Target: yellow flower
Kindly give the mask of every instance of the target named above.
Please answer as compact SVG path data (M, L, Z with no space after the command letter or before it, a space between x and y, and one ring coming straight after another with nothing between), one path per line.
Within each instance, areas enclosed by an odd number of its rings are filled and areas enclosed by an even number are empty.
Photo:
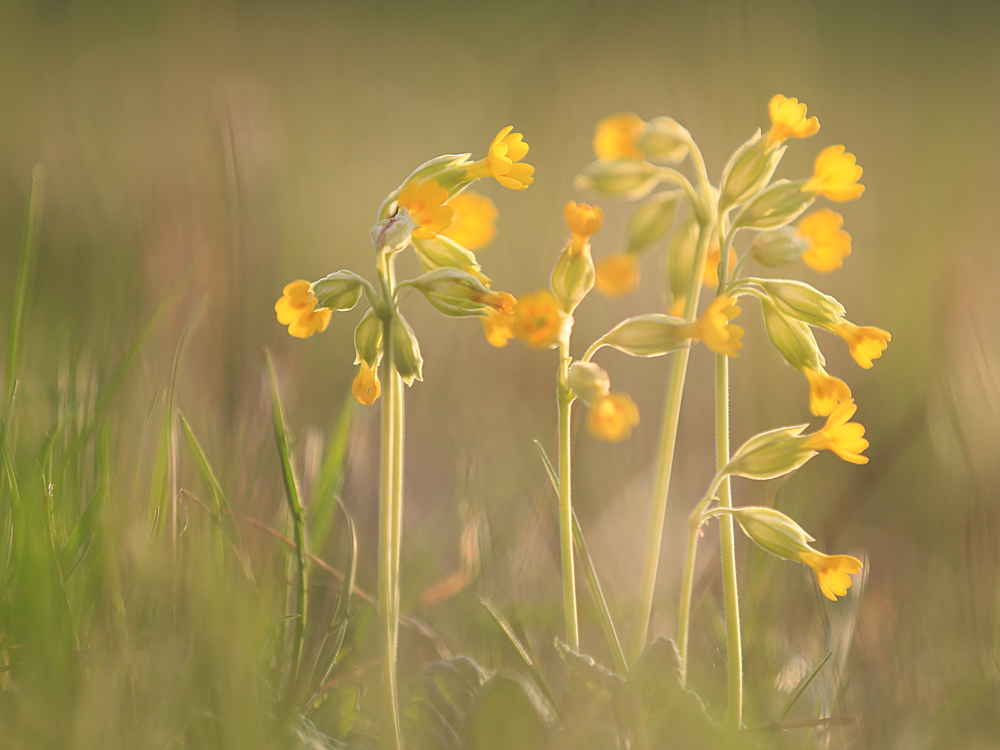
M609 116L597 123L593 144L594 151L597 157L604 160L625 159L642 159L644 155L638 146L639 139L645 131L646 123L637 115L630 113L622 113Z
M608 442L619 442L629 437L633 428L639 424L639 413L635 404L629 396L619 393L611 393L600 397L595 400L588 414L587 423L588 432L596 439Z
M839 269L843 264L843 259L851 255L851 236L841 228L844 222L842 216L829 208L824 208L804 218L797 226L797 234L809 242L810 246L801 257L806 264L817 271L827 272Z
M572 319L563 312L555 296L549 290L540 290L534 294L525 295L517 303L513 328L514 335L528 345L537 348L553 348L567 332Z
M767 145L777 142L779 144L789 137L802 138L814 135L820 129L820 124L815 116L806 119L807 106L796 99L777 94L769 101L769 112L772 125L767 137Z
M487 341L493 346L499 348L505 347L510 339L515 337L514 328L515 316L511 314L505 314L493 308L487 308L485 317L480 318Z
M719 282L718 272L718 268L721 258L721 252L717 240L714 240L706 257L703 278L703 286L717 287ZM730 247L728 266L730 274L738 259L734 250Z
M607 297L612 298L622 296L631 292L638 286L640 279L639 264L640 256L636 253L615 253L602 259L596 266L596 286L600 293Z
M520 162L528 152L529 148L528 144L524 143L522 133L512 133L512 126L506 126L494 139L485 158L467 166L466 179L471 180L492 176L503 186L511 189L522 190L527 188L533 181L534 166Z
M865 189L863 185L857 184L863 172L862 168L856 164L856 157L852 154L846 153L844 145L831 145L824 149L817 157L814 168L814 174L802 187L802 191L823 195L832 200L840 202L855 200L861 196Z
M813 450L830 450L844 460L861 466L869 461L868 457L859 455L869 447L869 442L863 438L866 429L860 423L848 422L858 409L853 399L848 398L833 409L822 429L806 438L804 447Z
M310 281L298 280L286 285L283 290L283 295L275 304L278 321L282 324L288 326L289 335L300 338L306 338L318 331L323 331L328 326L332 313L331 309L323 308L318 310L314 309L318 300L312 292Z
M446 204L454 210L450 226L441 233L469 250L476 250L490 243L497 232L495 224L498 217L498 212L494 204L488 197L467 190L451 198Z
M419 239L430 239L437 233L445 231L451 223L454 209L445 203L448 198L448 191L440 186L434 179L421 182L413 181L404 186L397 198L399 205L406 208L417 227L412 236Z
M583 251L587 244L590 236L599 231L603 223L603 210L599 207L595 207L582 203L578 204L572 200L567 202L564 209L564 217L572 233L571 253L577 254Z
M378 378L376 368L372 367L366 362L363 359L360 363L359 371L352 385L352 392L358 402L363 405L371 405L379 398L381 390L380 382Z
M833 412L838 403L845 402L852 398L850 389L844 381L827 373L821 365L816 364L814 369L807 368L802 370L810 385L810 407L813 414L819 416L827 416Z
M866 369L870 369L873 365L872 359L879 358L891 340L890 332L871 326L858 326L848 321L842 321L827 328L842 338L848 343L852 356L859 365Z
M861 561L851 556L843 555L827 555L813 550L799 554L802 561L813 569L816 574L820 588L825 597L833 601L837 601L837 596L845 596L852 583L850 574L860 573L862 566Z
M742 347L741 339L744 332L741 326L730 323L741 311L733 297L717 296L696 322L679 326L676 331L676 335L700 339L715 352L733 357L738 356L736 352Z

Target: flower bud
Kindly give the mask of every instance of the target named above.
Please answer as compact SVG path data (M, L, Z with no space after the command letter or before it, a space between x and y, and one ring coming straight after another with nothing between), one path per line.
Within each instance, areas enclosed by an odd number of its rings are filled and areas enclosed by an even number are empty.
M382 322L375 315L373 310L369 309L362 318L356 328L354 337L355 341L356 357L354 364L365 362L371 369L377 365L382 353L383 329Z
M771 554L783 559L802 562L801 554L812 552L808 542L815 541L797 523L784 514L771 508L759 507L743 507L728 511L739 523L745 533L763 549Z
M575 395L589 406L597 399L607 395L610 389L610 381L606 371L595 363L577 361L570 366L568 374L568 384Z
M834 325L840 321L846 310L837 300L802 282L786 280L763 280L759 282L777 308L790 317L808 324L820 326Z
M761 304L766 330L773 345L790 365L800 370L814 370L825 362L822 354L808 325L785 315L768 299L761 298Z
M686 158L689 149L690 133L672 118L660 116L654 118L646 124L646 129L637 144L649 160L659 164L671 165L680 163Z
M588 188L609 196L622 197L633 200L645 197L656 187L660 180L659 168L649 162L631 159L618 159L610 161L599 160L591 163L577 180L578 189Z
M667 233L673 225L678 206L684 194L679 191L667 191L654 194L640 204L630 219L626 234L624 251L628 253L641 253L649 249Z
M805 446L805 439L798 437L807 425L803 424L789 427L783 427L756 435L741 446L720 473L727 475L735 475L756 480L766 480L781 476L797 469L814 456L817 452Z
M762 233L750 248L750 255L759 263L768 267L775 267L794 262L799 259L810 246L809 241L800 235L793 227L783 227L776 230Z
M418 228L405 207L400 207L395 216L378 222L370 229L370 237L375 248L376 254L387 253L392 253L400 251L409 243L413 232Z
M744 228L764 230L777 228L786 225L795 219L813 202L815 195L801 190L804 181L800 180L792 182L785 180L778 180L760 193L740 212L734 223L734 228Z
M761 135L759 128L754 135L736 150L725 167L722 180L720 207L724 209L744 202L751 198L764 188L770 180L785 151L785 147L773 148Z
M579 303L593 287L595 282L595 267L588 247L582 252L573 252L573 246L572 242L560 255L553 271L550 282L553 293L564 311L571 314Z
M690 338L677 335L677 331L686 322L681 319L661 314L647 314L629 318L616 326L599 340L599 346L610 346L632 356L645 357L660 356L682 348L688 345Z
M450 317L466 317L483 315L485 307L491 307L506 315L513 314L516 302L512 296L504 292L493 292L486 287L474 276L460 268L442 267L426 273L409 283L424 295L430 304L441 313Z
M689 214L681 222L672 235L667 248L668 280L672 300L680 300L684 298L691 287L691 280L696 271L697 251L700 229L693 215Z
M405 383L410 386L414 380L422 380L422 366L423 362L415 334L401 313L396 311L392 319L391 330L394 366Z
M317 299L317 306L323 307L333 310L345 311L353 308L357 303L363 291L361 278L351 271L341 270L313 283L312 290Z

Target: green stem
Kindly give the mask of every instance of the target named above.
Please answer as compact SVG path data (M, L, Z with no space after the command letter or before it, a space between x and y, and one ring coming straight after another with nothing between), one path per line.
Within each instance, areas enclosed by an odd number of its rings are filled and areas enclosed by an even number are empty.
M706 497L695 508L689 516L689 530L678 616L678 647L680 662L680 681L682 687L686 686L688 645L689 641L689 628L695 564L698 540L700 535L703 522L702 513L711 501L711 497Z
M729 709L728 722L733 729L740 728L742 721L742 658L733 520L731 514L719 518L727 635L727 644ZM717 468L720 472L729 463L729 392L728 357L719 353L716 357L716 438ZM719 508L732 509L730 480L727 475L719 485Z
M567 384L568 372L570 358L568 341L561 341L560 346L560 364L557 387L559 426L559 510L564 611L566 623L566 640L571 650L579 652L578 619L575 580L573 538L573 512L571 500L571 426L570 419L573 396Z
M638 658L645 646L653 602L674 456L680 411L690 352L689 347L677 352L674 356L668 380L658 455L659 459L654 490L652 515L647 537L646 552L640 587L640 608L632 643L632 660ZM701 290L704 265L715 224L713 219L701 225L693 278L685 302L684 317L691 320L697 311Z

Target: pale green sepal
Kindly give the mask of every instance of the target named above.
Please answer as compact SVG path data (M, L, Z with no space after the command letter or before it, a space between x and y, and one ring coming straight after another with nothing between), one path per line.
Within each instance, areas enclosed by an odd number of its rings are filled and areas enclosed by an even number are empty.
M482 316L492 293L475 276L459 268L443 267L428 272L407 283L420 291L431 305L444 315L457 318Z
M465 165L469 163L471 154L448 154L437 157L426 162L419 166L400 184L398 188L387 195L380 206L377 216L378 221L388 219L393 205L399 193L405 185L414 180L434 179L443 187L449 188L449 198L459 191L465 186L456 184L466 172Z
M624 253L642 253L649 249L665 235L673 225L679 203L685 196L684 191L664 191L652 195L639 205L630 219L626 233Z
M789 280L754 279L755 283L759 284L768 294L771 300L786 315L808 324L819 326L825 326L838 323L846 311L839 301L802 282Z
M697 249L700 232L700 227L693 215L689 214L680 222L670 238L667 249L667 262L668 284L672 300L684 299L692 286L692 278L696 271L695 266L697 259Z
M487 287L491 284L491 280L481 272L481 268L474 253L450 238L442 234L436 234L431 238L426 239L418 238L413 238L411 244L424 270L429 271L444 267L460 268L474 276Z
M650 161L659 164L670 165L679 164L687 157L689 150L689 144L691 137L689 131L670 117L661 116L654 118L646 124L646 130L639 140L638 145Z
M550 281L551 288L556 298L566 313L572 314L576 307L595 285L595 268L589 249L578 252L571 252L572 243L561 253L553 270Z
M724 169L720 190L721 194L720 203L720 210L745 202L761 191L767 185L774 173L785 151L785 147L774 147L768 145L759 130L735 151Z
M681 349L689 344L689 338L677 335L677 330L687 322L682 319L662 314L646 314L630 318L617 325L596 343L600 346L609 346L630 355L640 357L656 357Z
M808 543L815 540L791 518L776 510L764 507L743 507L728 511L738 522L746 534L763 549L769 553L783 559L802 562L801 553L812 551Z
M758 239L754 242L749 251L754 260L767 267L776 267L797 261L810 245L809 241L798 235L797 230L787 226L775 230L762 233Z
M358 323L354 336L356 353L355 366L363 361L373 370L382 356L383 325L372 309L369 309Z
M825 364L825 360L808 325L785 315L766 296L760 299L766 329L771 342L787 362L793 367L801 371L807 369L816 370L817 366Z
M422 359L417 339L413 331L401 313L396 311L392 319L391 329L393 352L393 362L398 373L408 386L415 380L422 380Z
M311 289L317 300L317 307L324 307L333 310L344 311L352 309L357 303L363 293L362 280L357 274L347 270L341 270L311 284Z
M597 399L607 395L610 391L610 382L607 372L595 363L576 361L569 367L567 382L570 388L577 397L589 406L593 404Z
M808 425L802 424L768 431L754 436L740 447L720 473L758 480L766 480L778 477L796 470L816 454L813 450L804 447L805 439L798 436Z
M789 181L779 179L756 196L739 214L734 223L734 228L743 228L761 230L776 229L789 223L798 217L815 200L815 195L801 190L806 180Z
M661 181L660 169L649 162L632 159L619 159L617 160L600 160L590 163L577 181L577 187L582 189L589 188L605 195L635 200L646 197Z
M417 227L406 208L402 206L393 217L378 222L370 229L370 235L376 254L400 252L410 242L413 232Z

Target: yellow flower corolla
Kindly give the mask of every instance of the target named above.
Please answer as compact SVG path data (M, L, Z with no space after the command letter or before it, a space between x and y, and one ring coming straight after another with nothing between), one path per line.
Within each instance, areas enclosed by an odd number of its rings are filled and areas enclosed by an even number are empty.
M607 160L622 159L642 159L644 156L638 145L639 138L645 133L646 123L639 117L632 113L622 113L609 116L597 123L593 143L594 152L599 159Z
M596 207L583 203L579 204L572 200L567 202L564 208L564 218L572 233L571 253L577 254L583 251L592 235L599 231L603 224L603 211L600 207Z
M848 321L842 321L827 327L848 343L851 355L860 366L869 370L873 365L872 359L879 358L891 340L890 332L871 326L858 326Z
M496 292L492 291L478 300L491 309L505 316L510 316L514 315L517 304L516 298L512 295L506 292Z
M467 190L451 198L447 203L453 210L451 224L441 233L469 250L476 250L491 242L497 231L495 223L498 217L498 212L493 202L488 197Z
M838 596L845 596L852 583L850 575L859 573L863 567L861 561L851 556L845 555L826 555L811 549L799 555L803 563L812 568L816 574L820 588L825 597L835 602Z
M511 314L505 314L493 308L486 308L486 316L480 318L487 341L493 346L499 348L505 347L510 339L515 337L514 330L515 316Z
M806 438L804 447L813 450L829 450L845 461L860 465L866 464L869 458L860 454L869 447L869 442L864 438L865 428L859 423L849 421L856 412L857 407L853 399L848 398L833 409L822 429Z
M717 241L714 241L710 248L706 258L703 277L702 281L704 286L713 287L717 287L719 282L718 269L721 258L721 251ZM738 259L736 253L731 247L729 253L728 267L731 273Z
M621 393L610 393L595 399L587 418L587 429L594 438L607 442L619 442L629 437L633 428L639 424L639 413L637 407L630 397Z
M522 133L512 133L513 127L509 125L499 132L491 144L485 158L467 166L466 178L470 180L492 176L503 186L511 189L524 190L533 182L534 167L521 161L529 151L529 145L524 143Z
M371 367L368 363L363 360L360 363L359 371L353 382L352 387L352 392L357 401L363 405L371 405L379 398L381 390L380 382L378 378L376 368Z
M289 334L298 338L307 338L316 332L325 330L331 320L332 310L325 308L314 310L317 300L311 289L310 281L299 280L290 283L283 288L283 296L274 304L278 320L282 325L287 325Z
M733 357L738 356L737 352L742 346L743 328L730 322L738 316L741 310L737 304L736 299L725 296L718 296L709 305L698 320L692 323L677 327L676 335L700 339L710 348L717 353Z
M797 234L810 243L808 249L801 255L803 262L817 271L826 272L837 270L843 266L843 259L851 255L851 236L841 228L843 224L843 217L832 209L824 208L809 215L800 221L797 227Z
M595 284L600 293L609 298L619 297L628 294L638 286L640 280L639 263L640 259L638 253L616 253L605 257L596 265L595 274Z
M772 125L767 137L767 144L780 143L789 137L804 138L814 135L820 129L820 124L815 116L806 119L807 106L796 99L777 94L769 101L769 112Z
M571 323L571 318L565 314L555 296L548 290L540 290L535 293L522 296L516 307L513 329L514 335L528 345L537 348L551 348L557 345Z
M827 373L823 367L817 364L814 369L808 368L802 370L810 385L810 407L813 414L819 416L825 416L830 415L838 404L851 399L851 390L844 381Z
M399 205L406 208L417 227L412 235L419 239L430 239L437 233L445 231L452 223L453 208L445 203L448 199L448 191L432 179L420 182L413 181L404 186L397 198Z
M818 155L814 167L814 174L802 187L802 191L823 195L831 200L841 202L855 200L863 194L865 187L857 182L861 177L864 170L857 164L855 155L846 152L844 145L830 145Z

